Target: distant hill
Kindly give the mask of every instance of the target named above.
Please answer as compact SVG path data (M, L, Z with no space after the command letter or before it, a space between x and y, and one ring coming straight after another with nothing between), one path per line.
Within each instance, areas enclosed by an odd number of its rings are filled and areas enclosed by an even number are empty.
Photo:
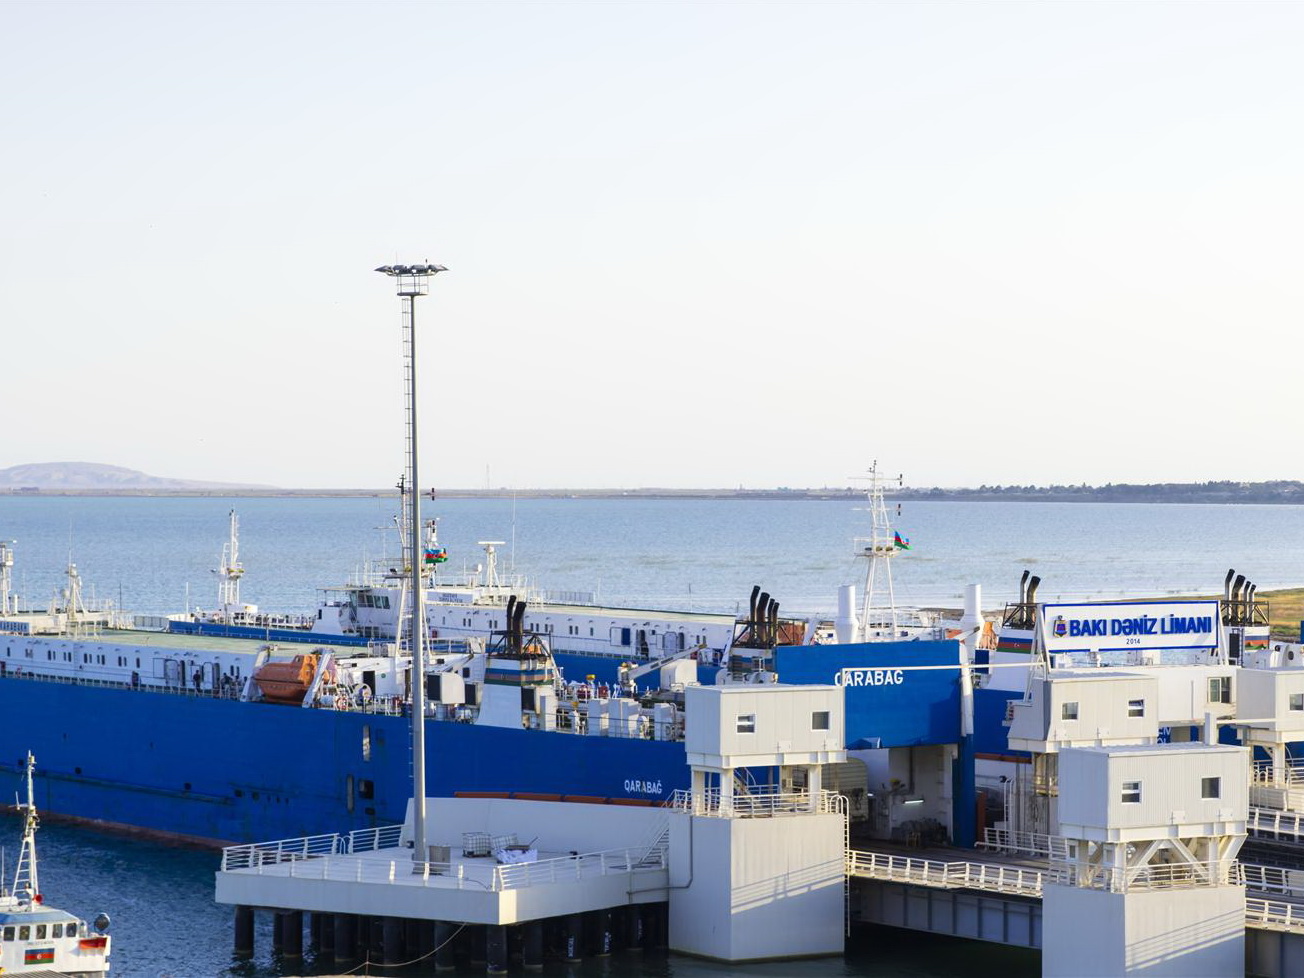
M217 489L271 489L275 487L230 483L209 482L158 477L122 467L95 463L77 462L55 462L18 465L0 470L0 491L31 489L52 491L69 490L98 491L197 491Z

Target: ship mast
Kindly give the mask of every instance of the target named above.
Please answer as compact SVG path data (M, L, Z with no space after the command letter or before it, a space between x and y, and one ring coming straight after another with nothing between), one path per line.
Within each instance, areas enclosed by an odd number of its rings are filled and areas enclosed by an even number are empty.
M11 547L12 541L0 541L0 615L6 616L17 613L17 596L11 594L12 586L12 571L14 563L14 557Z
M240 607L240 579L244 572L238 556L238 516L233 508L229 513L230 521L229 542L224 546L221 560L218 599L219 607L228 622Z
M898 633L898 620L891 569L891 558L901 549L885 501L885 482L875 461L869 470L868 479L867 501L871 517L871 536L854 538L855 555L868 561L860 621L866 636L875 628L890 628L892 637ZM886 605L880 608L876 603L885 593ZM899 475L895 481L898 487L903 483L903 477Z
M35 764L33 756L29 750L26 757L25 767L26 803L15 806L24 817L24 827L19 858L12 893L21 903L28 904L39 900L40 893L35 844L35 834L39 821L34 801L32 774Z
M424 611L424 595L419 535L421 531L420 496L418 490L418 450L416 396L415 298L428 293L429 278L446 269L439 264L381 266L375 270L397 280L398 294L403 301L404 371L406 419L407 467L403 478L409 507L404 545L404 569L410 572L411 610L408 631L412 659L411 674L411 700L413 731L413 769L414 861L424 863L427 859L425 837L426 799L425 783Z

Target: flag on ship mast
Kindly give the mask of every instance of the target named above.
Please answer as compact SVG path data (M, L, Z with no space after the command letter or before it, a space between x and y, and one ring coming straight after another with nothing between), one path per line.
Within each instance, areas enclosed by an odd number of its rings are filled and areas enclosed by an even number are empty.
M898 531L894 531L894 544L897 549L906 550L911 549L909 539L905 537Z

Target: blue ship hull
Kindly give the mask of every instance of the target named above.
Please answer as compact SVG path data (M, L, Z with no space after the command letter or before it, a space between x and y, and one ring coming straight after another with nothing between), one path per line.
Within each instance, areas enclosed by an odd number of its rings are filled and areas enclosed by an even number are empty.
M0 681L0 706L11 734L9 758L0 769L17 772L19 759L29 750L36 755L38 806L45 812L206 842L238 843L343 831L402 822L411 793L411 732L408 718L241 702L225 699L37 681ZM498 728L441 721L427 721L427 794L432 797L492 793L658 804L689 783L684 744Z

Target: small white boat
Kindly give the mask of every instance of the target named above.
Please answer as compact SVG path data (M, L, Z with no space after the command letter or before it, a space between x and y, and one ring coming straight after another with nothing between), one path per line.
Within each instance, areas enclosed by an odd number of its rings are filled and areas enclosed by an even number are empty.
M96 917L93 927L70 913L47 906L40 891L34 833L39 824L32 787L33 755L29 752L26 759L26 803L16 806L25 818L20 855L12 889L0 893L0 975L56 974L70 978L88 978L105 975L109 970L110 938L107 933L110 918L102 913Z

